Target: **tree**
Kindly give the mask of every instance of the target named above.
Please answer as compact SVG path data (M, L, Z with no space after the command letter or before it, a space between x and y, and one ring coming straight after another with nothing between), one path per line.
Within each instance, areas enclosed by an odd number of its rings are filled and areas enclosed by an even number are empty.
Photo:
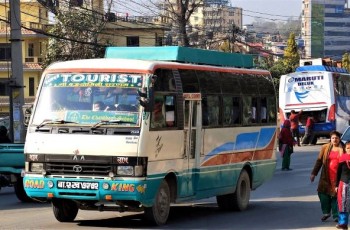
M198 8L203 6L204 0L164 0L162 4L153 3L154 6L158 6L162 12L163 16L166 17L170 24L174 30L174 34L178 37L178 46L190 46L188 33L187 29L189 26L189 20L191 16Z
M49 41L48 51L44 60L43 65L44 68L53 62L70 60L103 57L105 46L98 43L98 36L100 29L95 27L95 18L83 11L72 11L63 13L59 12L56 17L56 22L48 32L52 35Z
M289 72L293 72L299 65L300 56L299 55L297 45L295 41L295 34L293 33L291 33L287 42L287 46L284 52L283 62L285 67L287 67Z
M51 27L45 34L49 36L49 41L48 50L43 65L44 68L53 62L79 59L103 57L105 48L108 44L108 41L101 41L100 34L105 27L106 22L102 13L90 9L84 8L82 6L62 4L60 6L58 0L38 0L38 2L49 10L54 16L55 23ZM78 3L81 1L72 1Z
M231 52L231 49L229 40L225 40L221 45L220 43L219 50L220 51L227 52Z
M342 60L342 67L348 70L349 72L350 70L350 57L348 52L347 52L343 55Z
M289 72L287 67L285 65L283 61L284 60L280 60L276 62L269 70L272 76L276 91L276 95L280 95L278 93L279 89L280 77L283 75L287 74Z

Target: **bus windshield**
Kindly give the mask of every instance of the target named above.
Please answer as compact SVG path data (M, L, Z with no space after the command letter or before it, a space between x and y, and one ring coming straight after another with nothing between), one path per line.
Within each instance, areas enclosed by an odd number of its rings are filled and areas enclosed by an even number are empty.
M33 124L38 125L46 121L67 121L61 123L66 123L82 125L92 125L102 121L119 120L123 122L112 123L110 124L117 125L125 124L139 126L139 106L137 89L141 87L143 78L142 74L96 73L56 73L54 74L47 74L43 82L42 87L35 111L33 115Z

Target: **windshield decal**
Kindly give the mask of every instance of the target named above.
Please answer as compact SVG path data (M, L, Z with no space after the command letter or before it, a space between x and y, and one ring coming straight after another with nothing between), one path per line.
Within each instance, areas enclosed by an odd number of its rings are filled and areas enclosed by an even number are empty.
M89 111L66 111L65 115L65 119L82 124L89 124L94 123L105 120L119 120L127 122L129 122L137 124L138 122L138 113L118 113L110 111L100 111L102 112L97 111L93 112Z
M76 74L47 74L44 81L43 86L46 87L90 87L94 86L107 87L140 87L142 82L142 75L118 74L114 73L109 74L103 73L78 73Z

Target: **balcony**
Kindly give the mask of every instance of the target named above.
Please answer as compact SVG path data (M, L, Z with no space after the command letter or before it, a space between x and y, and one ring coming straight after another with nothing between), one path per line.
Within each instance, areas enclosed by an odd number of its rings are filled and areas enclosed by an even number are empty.
M26 57L25 59L25 63L41 63L43 62L43 58L41 57L34 56L32 57Z

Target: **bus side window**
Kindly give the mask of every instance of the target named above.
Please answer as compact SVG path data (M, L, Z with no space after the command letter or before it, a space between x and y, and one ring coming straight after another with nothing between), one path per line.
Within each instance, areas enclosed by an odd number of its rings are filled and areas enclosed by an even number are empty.
M260 101L260 122L263 123L267 123L267 102L266 98L261 98Z
M207 97L202 99L202 125L205 126L214 126L214 127L219 125L219 109L220 105L219 96L213 95L207 95Z
M156 128L154 129L166 127L165 126L165 115L164 110L165 112L164 102L164 98L161 96L155 96L154 108L153 109L151 120L151 128Z
M151 120L151 128L156 128L175 127L177 126L175 100L176 102L175 96L171 95L157 95L159 96L155 96L154 108L153 109Z
M250 123L255 123L257 122L258 114L257 115L258 111L258 101L257 103L258 98L254 97L251 100L251 112Z
M240 105L239 101L240 101L239 97L228 96L224 96L223 99L223 124L226 125L233 125L240 124Z
M156 81L155 83L154 90L157 91L164 91L162 92L169 91L174 91L176 90L175 81L173 75L172 70L168 69L157 69L154 74L158 76Z
M243 98L243 125L247 125L251 123L251 121L253 114L252 110L252 106L251 101L252 103L252 97L250 96L246 96L244 97Z
M177 125L176 122L176 115L175 110L176 112L175 103L175 96L170 95L166 95L168 96L165 96L165 102L166 126L169 127L174 127Z
M276 108L276 98L274 97L268 97L267 100L267 111L268 109L267 113L268 117L267 116L268 121L266 122L270 123L273 123L277 121Z

